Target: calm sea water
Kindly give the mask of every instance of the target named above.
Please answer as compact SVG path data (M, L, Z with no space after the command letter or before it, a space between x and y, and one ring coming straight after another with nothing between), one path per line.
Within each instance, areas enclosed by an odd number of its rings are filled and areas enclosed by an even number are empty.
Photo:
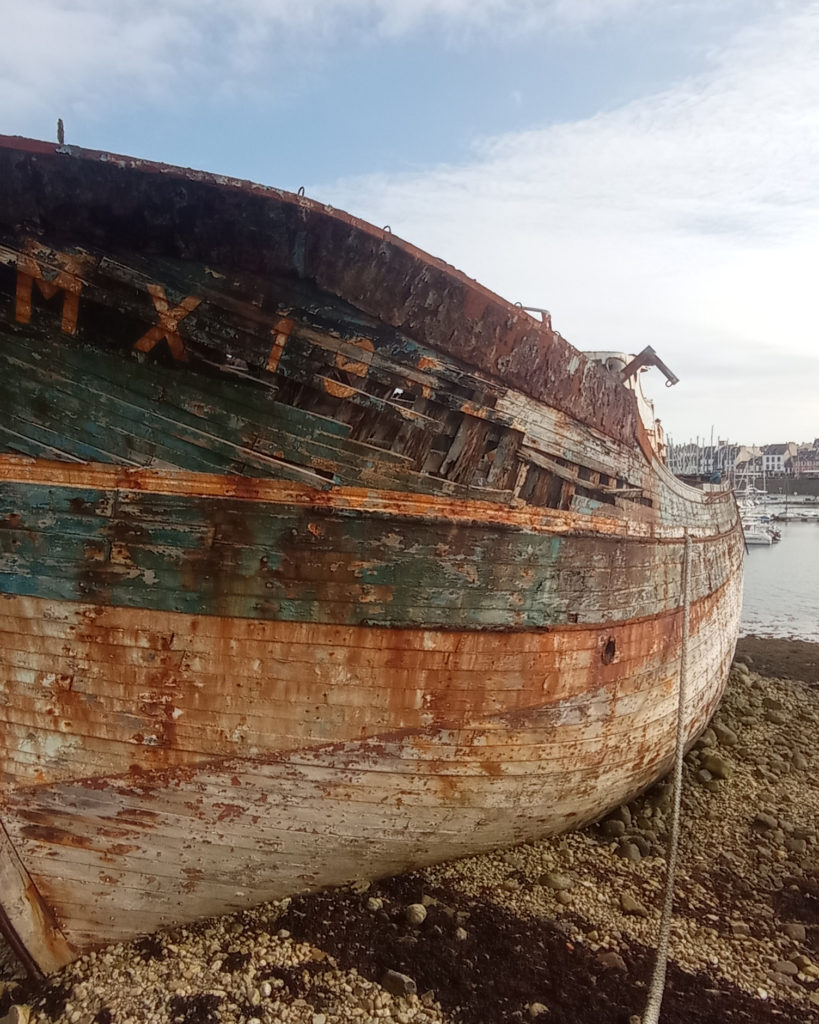
M744 596L740 633L782 638L794 638L819 642L819 523L774 523L781 530L782 540L769 547L751 545L745 559Z

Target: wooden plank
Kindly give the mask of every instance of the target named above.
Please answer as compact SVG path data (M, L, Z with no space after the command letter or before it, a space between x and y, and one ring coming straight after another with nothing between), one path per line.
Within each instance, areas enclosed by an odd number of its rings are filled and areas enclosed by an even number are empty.
M1 821L0 823L0 891L2 895L2 908L0 912L0 930L16 954L23 958L24 965L48 973L54 971L76 957L77 953L57 927L52 915L38 893L22 863Z

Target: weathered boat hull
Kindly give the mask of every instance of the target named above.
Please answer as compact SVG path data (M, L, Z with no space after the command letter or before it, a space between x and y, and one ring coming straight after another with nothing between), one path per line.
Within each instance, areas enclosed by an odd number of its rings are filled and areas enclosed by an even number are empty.
M697 492L675 480L655 456L629 390L542 325L398 240L307 200L177 170L15 140L0 149L8 196L0 206L0 388L6 415L0 427L0 868L4 930L31 965L47 971L96 945L293 892L390 872L536 838L587 821L639 791L666 770L673 750L682 631L684 537L691 537L688 738L704 727L720 696L734 647L740 606L742 537L734 501L726 494Z

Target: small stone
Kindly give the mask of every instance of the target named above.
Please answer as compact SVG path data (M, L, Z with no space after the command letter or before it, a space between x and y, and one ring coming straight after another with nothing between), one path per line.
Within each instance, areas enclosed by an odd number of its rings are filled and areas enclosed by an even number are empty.
M29 1024L31 1010L29 1006L25 1004L13 1004L0 1024Z
M407 975L393 970L388 970L382 978L381 983L382 987L395 996L404 997L417 994L417 987L415 981Z
M780 974L788 976L794 976L799 973L799 969L796 964L788 960L778 960L773 966L773 970Z
M714 778L726 780L730 778L733 773L733 767L729 762L715 754L708 753L703 756L702 763L703 769L707 770Z
M791 852L799 854L804 854L807 850L807 843L805 839L788 837L784 841L784 847Z
M702 748L707 748L715 746L717 741L716 735L713 729L709 727L701 734L697 741L697 745Z
M732 921L730 926L732 933L735 937L746 937L750 936L750 926L744 921L738 920L736 921Z
M539 882L542 886L558 891L569 890L573 885L573 881L565 875L555 872L548 872L540 877Z
M323 1013L314 1013L311 1018L311 1024L326 1024L327 1016Z
M630 808L627 804L622 804L609 816L612 818L619 818L628 827L630 827L632 823L632 816Z
M737 734L728 726L713 722L712 727L720 746L727 747L735 747L739 741Z
M792 767L797 770L805 770L808 766L808 760L801 752L797 751L793 756L792 761Z
M467 939L468 935L467 931L462 927L458 927L455 931L455 936L456 940L460 941L464 941Z
M540 1002L534 1002L529 1004L528 1011L530 1018L535 1019L549 1012L548 1007Z
M776 818L764 812L758 812L755 816L752 823L754 827L763 831L777 829L778 822Z
M415 903L407 906L405 910L405 918L410 925L417 927L421 925L426 919L427 915L427 911L423 904L419 903Z
M773 724L780 725L785 725L787 722L787 717L785 712L774 709L768 709L765 715L766 719Z
M369 912L377 912L383 908L383 899L376 897L369 897L366 902L366 907Z
M610 838L618 838L624 835L626 830L626 825L622 820L611 818L602 822L601 827L601 831L604 836Z
M623 972L627 972L627 967L625 962L621 955L615 951L606 951L598 954L596 958L597 962L603 967L609 969L615 969Z
M713 777L711 773L705 768L700 768L696 773L696 777L698 781L702 784L706 784L713 781Z
M617 855L631 862L636 863L642 859L642 855L639 848L635 843L624 840L621 840L617 850Z
M732 668L740 675L747 678L750 674L750 670L747 664L743 661L734 661Z
M649 917L649 912L643 904L627 893L623 893L620 897L620 904L621 908L625 913L646 918Z
M642 857L645 857L649 855L651 851L650 844L645 836L637 835L634 836L632 841L637 847Z
M806 937L806 929L803 924L796 922L788 922L783 925L782 928L783 933L789 938L795 941L804 942Z

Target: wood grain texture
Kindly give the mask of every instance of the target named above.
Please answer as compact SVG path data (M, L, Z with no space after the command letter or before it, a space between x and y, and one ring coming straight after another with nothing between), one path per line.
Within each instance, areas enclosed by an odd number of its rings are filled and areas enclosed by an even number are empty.
M704 727L721 693L735 643L741 590L742 535L732 495L686 487L658 460L632 391L542 323L401 240L304 197L130 159L0 137L0 686L0 926L45 971L96 945L300 890L376 875L535 838L586 821L644 788L668 767L673 749L681 640L683 547L691 539L688 739Z
M347 628L202 618L9 597L0 671L18 696L3 729L3 807L9 835L75 950L297 890L372 876L530 839L583 822L633 795L668 765L673 738L680 615L594 630L575 628L521 635ZM718 699L733 650L739 594L733 579L723 592L695 604L690 656L692 698L687 729L690 739L704 727ZM601 637L614 638L618 655L609 666L601 660ZM23 669L8 643L24 648L26 632L33 657ZM48 633L62 642L62 655L41 642Z

